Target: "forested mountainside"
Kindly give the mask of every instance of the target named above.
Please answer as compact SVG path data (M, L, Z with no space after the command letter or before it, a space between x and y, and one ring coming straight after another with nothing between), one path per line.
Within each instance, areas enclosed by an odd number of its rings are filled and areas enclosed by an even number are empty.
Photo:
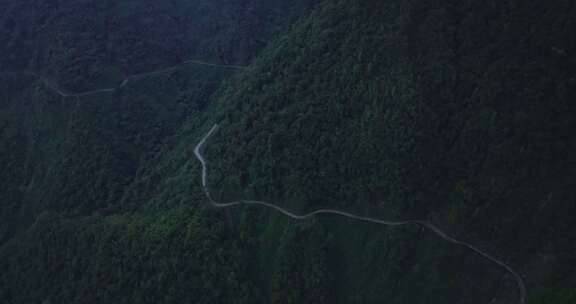
M20 0L16 1L4 1L0 6L0 51L3 55L0 61L2 71L16 71L29 70L42 73L63 87L73 90L87 90L112 84L127 76L177 64L189 59L201 59L224 63L248 64L272 34L277 32L317 0L276 1L250 0L246 1L232 0L174 0L166 1L138 0L118 1Z
M0 242L0 302L15 303L524 303L535 304L576 303L576 22L576 5L570 1L329 0L292 2L198 1L139 2L25 1L1 4L2 71L0 99ZM323 208L384 220L419 220L434 224L441 233L422 225L384 226L326 214L297 221L262 205L240 204L230 208L213 208L205 189L217 203L258 199L301 215ZM174 65L197 56L199 60L236 68L186 63L162 73L147 74L119 87L125 77ZM48 81L74 93L109 86L117 89L84 96L64 97L55 92ZM207 160L208 190L202 186L202 166L192 151L206 137L204 154ZM40 73L44 80L28 73L11 73L19 70ZM205 135L216 123L220 126L208 139Z
M0 11L1 83L0 120L2 167L0 240L4 240L21 226L27 226L38 213L48 210L86 215L95 211L109 213L116 209L126 187L135 176L141 164L167 146L169 138L177 132L184 118L197 116L208 103L208 98L234 69L227 67L227 63L246 64L266 40L283 28L314 2L294 2L290 4L260 1L225 1L221 3L202 1L174 1L160 4L153 1L109 2L107 6L98 1L13 1L3 3ZM187 23L179 32L168 32L168 26L161 20L176 19L183 12ZM167 60L181 40L191 44L196 49L183 52L178 60ZM243 60L217 53L218 48L243 48ZM248 21L261 23L260 32L241 28ZM100 80L94 75L104 75L102 71L109 68L124 72L107 73L113 78ZM251 17L236 15L247 10L257 15ZM215 26L214 31L197 31L205 26ZM163 49L151 48L150 43L165 45ZM129 63L136 57L141 58L137 66ZM106 49L119 55L106 57ZM255 41L246 46L240 40ZM106 19L110 26L100 26ZM231 34L236 40L223 38ZM243 33L230 33L242 29ZM197 64L204 62L214 65Z

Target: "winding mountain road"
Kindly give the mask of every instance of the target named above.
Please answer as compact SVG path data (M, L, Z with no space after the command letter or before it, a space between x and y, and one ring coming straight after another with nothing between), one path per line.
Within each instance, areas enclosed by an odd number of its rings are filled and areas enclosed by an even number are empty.
M380 219L362 216L342 211L331 209L321 209L303 214L297 214L283 208L270 203L260 201L248 200L242 200L226 203L218 203L212 199L207 183L207 164L202 154L202 150L206 142L218 129L219 125L215 124L196 146L194 150L194 154L201 164L202 168L202 186L205 194L212 206L220 208L224 208L242 205L260 205L277 211L293 219L302 220L322 214L329 214L336 215L360 221L374 223L389 226L418 225L427 228L444 240L457 245L465 247L491 262L501 267L513 277L517 285L519 294L519 304L525 304L527 296L527 290L524 281L519 273L506 263L467 242L456 239L428 221L422 220L389 221Z
M39 79L49 88L59 95L65 98L70 97L81 97L108 92L112 92L125 86L134 79L153 75L166 73L184 65L193 64L232 69L245 69L249 66L231 65L225 65L206 62L195 60L188 60L179 64L158 70L144 73L136 74L126 77L118 86L109 88L97 89L88 91L73 93L64 91L51 81L38 73L29 71L19 72L13 72L16 74L31 75Z

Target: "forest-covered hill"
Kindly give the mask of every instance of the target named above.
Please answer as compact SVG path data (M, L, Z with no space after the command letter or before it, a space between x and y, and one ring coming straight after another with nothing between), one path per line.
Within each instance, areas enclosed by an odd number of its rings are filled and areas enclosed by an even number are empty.
M39 213L47 210L86 215L95 211L106 213L118 208L123 193L143 162L169 146L169 138L175 134L184 120L204 110L210 96L234 69L182 62L192 60L224 65L231 63L244 64L250 61L263 43L312 4L308 2L286 4L261 1L224 1L220 4L204 1L173 1L160 4L148 1L132 1L128 8L113 2L88 1L80 3L73 1L21 1L3 4L0 13L0 38L1 42L0 75L2 81L0 122L2 159L2 176L0 240L5 239L16 226L25 226ZM185 51L177 61L167 59L183 35L193 37L185 40L195 46L196 51ZM248 19L252 22L261 22L260 33L250 30L234 34L235 40L224 38ZM178 18L183 13L188 23L177 33L166 32L169 27L161 20ZM241 60L219 54L218 48L241 48L247 57ZM118 89L84 96L62 96L52 88L65 92L90 92L103 88ZM97 78L109 67L120 72L109 73L110 79ZM120 55L113 57L105 57L103 46ZM152 49L148 43L153 40L167 48ZM260 40L244 48L240 40ZM215 27L214 31L197 31L208 24ZM132 75L140 75L120 86L120 82ZM142 57L137 66L127 62L137 57ZM76 52L92 59L83 62ZM110 23L110 27L101 27L103 19ZM254 16L249 18L243 14L253 10ZM214 39L221 40L217 46L210 46ZM224 18L219 14L238 15ZM115 43L116 35L122 42ZM146 21L150 26L141 26Z
M287 2L275 1L83 1L41 1L0 4L0 86L0 303L520 303L517 283L504 268L463 246L445 241L421 226L386 227L326 215L298 222L260 206L238 206L228 209L211 208L201 186L201 168L192 151L215 122L221 126L206 144L210 189L216 201L263 200L302 214L324 207L389 220L419 219L429 221L459 240L464 240L503 261L523 276L530 304L576 303L576 28L576 5L569 1L336 0ZM68 90L77 92L116 85L127 76L174 65L189 59L248 66L242 70L192 64L140 78L111 92L81 97L61 97L36 77L18 72L32 70Z

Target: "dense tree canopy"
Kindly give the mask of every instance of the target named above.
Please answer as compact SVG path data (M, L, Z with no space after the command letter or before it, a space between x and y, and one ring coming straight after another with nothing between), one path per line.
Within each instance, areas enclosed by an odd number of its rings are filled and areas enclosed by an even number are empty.
M201 168L191 151L214 122L221 125L203 151L208 159L210 190L218 201L258 198L300 213L328 207L383 219L421 219L431 221L458 239L464 239L506 262L525 278L531 304L575 302L576 146L576 5L571 1L326 0L322 1L63 1L0 2L0 243L0 303L515 303L519 297L516 283L503 268L466 248L445 242L421 226L388 228L327 215L299 222L258 206L239 206L229 209L210 208L201 185ZM75 93L108 87L114 90L78 97L59 96L51 86ZM246 65L245 69L181 63L189 58L221 65ZM127 76L172 67L168 70L136 77L121 87L117 86Z

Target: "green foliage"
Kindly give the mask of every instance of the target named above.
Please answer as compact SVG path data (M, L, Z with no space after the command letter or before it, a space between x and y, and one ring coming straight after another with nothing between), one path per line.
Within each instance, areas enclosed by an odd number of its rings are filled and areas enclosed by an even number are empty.
M76 5L66 2L40 1L45 13L31 8L31 2L0 4L2 68L39 68L64 87L82 90L90 83L111 84L127 74L149 70L196 56L224 63L246 63L255 58L249 70L231 76L223 69L188 65L160 74L138 77L116 92L63 100L30 75L0 74L0 243L0 301L11 303L43 302L214 303L460 303L515 302L517 287L501 268L462 247L442 242L431 233L418 227L388 228L329 217L296 223L270 211L242 206L229 211L204 209L205 198L200 183L200 166L191 153L197 141L214 122L222 126L207 145L210 187L216 200L261 199L301 212L327 207L388 219L429 219L450 233L500 257L528 278L532 303L569 303L573 294L564 287L574 280L576 173L576 114L574 20L576 6L568 1L425 1L327 0L261 51L259 47L308 2L264 1L142 1L104 2ZM50 45L27 28L45 25ZM35 54L28 45L45 45Z
M430 219L461 239L465 239L506 260L529 276L534 275L544 284L574 277L573 269L556 274L525 269L522 265L530 264L532 269L560 269L574 263L564 255L575 251L574 232L576 161L576 113L574 84L576 65L570 54L576 50L573 42L575 6L565 2L550 5L545 2L493 1L478 3L471 1L362 1L326 1L313 13L271 44L254 63L252 69L231 79L219 94L215 121L220 124L219 132L211 139L206 151L211 169L210 184L216 197L224 201L242 198L270 201L300 212L326 207L389 219ZM415 279L390 293L390 301L415 303L428 300L427 291L439 302L458 295L455 290L473 290L475 301L489 302L489 293L509 301L518 293L509 277L498 281L492 271L475 275L471 284L466 274L453 278L450 272L437 267L424 277L429 282L412 298ZM424 249L419 255L420 260L435 260L436 253ZM395 279L392 273L377 282L392 287ZM400 251L396 259L404 260L411 256L410 251ZM469 260L470 252L462 251L456 257ZM445 256L455 249L442 247L440 256ZM365 271L349 281L360 280L369 270ZM395 261L390 259L383 267L394 267ZM372 251L386 251L383 243ZM506 288L495 287L493 282L501 282ZM356 251L370 251L365 244ZM354 232L343 232L342 239Z
M109 87L127 76L163 68L191 59L202 59L213 62L245 64L249 62L269 38L283 28L316 0L277 1L259 0L244 1L236 0L180 0L162 1L146 0L110 1L91 0L80 3L76 1L25 0L16 2L4 3L0 6L0 54L0 69L12 71L33 70L45 74L65 89L83 91L99 87Z
M221 80L229 75L229 70L216 67L186 65L165 74L142 77L113 92L80 97L60 97L30 76L23 78L6 76L6 89L10 89L10 80L28 81L30 86L11 91L0 101L4 127L0 132L0 148L3 152L0 161L6 169L1 172L3 182L0 197L5 203L0 206L0 239L4 239L30 224L38 213L49 210L71 215L88 215L94 212L108 214L125 209L120 202L128 186L136 176L141 167L170 145L170 138L176 134L183 120L200 112L206 107L206 99L212 94Z
M551 288L548 290L539 297L537 297L529 304L547 304L568 303L572 303L576 301L576 290L572 289L564 288L555 289Z
M177 209L152 216L128 215L105 217L93 217L73 220L47 214L40 217L31 229L16 242L10 242L2 250L3 258L0 262L2 273L0 280L0 300L4 303L26 303L48 301L55 303L100 303L104 302L127 303L251 303L256 291L245 278L245 268L241 249L235 241L227 241L226 233L211 216L189 209Z
M328 298L330 283L330 278L326 258L326 240L324 235L316 229L302 229L299 227L301 231L286 230L282 236L281 245L277 251L275 270L272 278L271 289L271 302L279 304L284 303L329 303Z

